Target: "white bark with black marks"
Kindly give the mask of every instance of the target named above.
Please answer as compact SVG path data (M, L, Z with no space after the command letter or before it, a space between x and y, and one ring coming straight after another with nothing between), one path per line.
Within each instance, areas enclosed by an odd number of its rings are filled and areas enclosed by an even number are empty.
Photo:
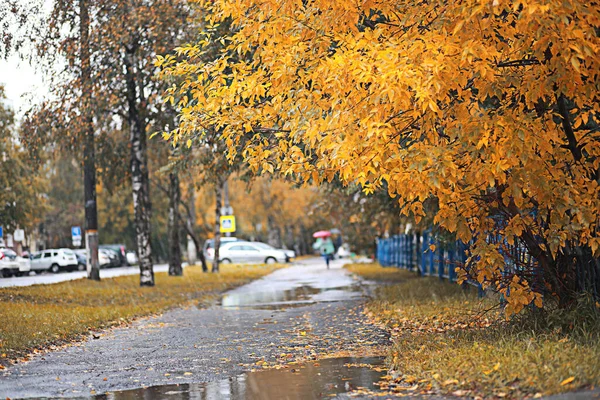
M135 67L136 63L136 53L138 45L135 41L126 46L125 60L128 113L128 120L130 133L131 155L131 170L137 251L140 271L140 286L155 286L153 269L150 220L151 216L151 206L149 194L149 177L147 163L146 136L145 125L140 115L138 99Z
M179 236L179 217L178 208L180 201L180 194L179 179L176 173L169 173L169 202L168 225L169 249L169 275L174 276L179 276L183 275L183 271L181 263L181 250Z

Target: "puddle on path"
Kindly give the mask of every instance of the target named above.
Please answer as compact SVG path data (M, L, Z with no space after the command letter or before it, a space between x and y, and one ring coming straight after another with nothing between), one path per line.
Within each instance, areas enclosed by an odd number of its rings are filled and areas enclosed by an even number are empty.
M224 295L221 299L221 306L225 308L238 308L279 309L293 307L298 307L319 302L327 302L349 300L362 297L361 287L357 285L338 287L316 288L308 285L304 285L289 289L281 290L242 292L236 293L235 291Z
M386 373L364 366L368 364L374 367L383 366L383 357L363 357L361 358L342 358L321 360L317 366L309 363L302 367L292 366L288 369L259 371L246 373L238 376L216 382L169 385L115 392L95 396L94 399L118 400L141 399L150 400L154 399L201 400L295 400L326 399L338 394L349 392L358 388L377 389L374 385ZM294 367L296 372L291 372Z

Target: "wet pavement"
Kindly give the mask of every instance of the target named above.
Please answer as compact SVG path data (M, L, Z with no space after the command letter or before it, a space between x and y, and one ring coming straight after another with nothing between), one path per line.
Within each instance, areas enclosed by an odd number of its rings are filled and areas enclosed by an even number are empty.
M372 369L361 367L366 363L376 366L382 365L382 358L339 358L323 360L319 363L309 364L291 372L287 370L270 370L247 373L213 382L190 384L169 385L113 392L93 397L97 399L110 399L121 400L138 398L153 399L165 398L185 400L189 399L218 400L243 399L247 400L318 399L327 398L356 389L364 388L376 391L375 383L385 374L379 369Z
M342 268L342 261L335 261L328 271L320 258L301 262L225 294L218 305L208 308L191 307L169 311L161 316L138 320L129 327L110 330L94 339L56 351L34 356L29 362L10 367L0 375L0 398L51 397L121 398L242 399L320 399L345 393L359 387L373 388L372 384L384 373L381 368L383 348L390 340L385 332L367 323L362 313L362 305L370 288L368 283L359 281Z

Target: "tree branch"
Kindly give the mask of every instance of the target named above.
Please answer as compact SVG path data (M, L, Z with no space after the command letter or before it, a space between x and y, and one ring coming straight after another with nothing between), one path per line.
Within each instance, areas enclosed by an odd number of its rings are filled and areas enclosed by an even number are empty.
M568 144L567 148L570 150L576 162L580 161L582 157L582 152L579 146L572 127L569 114L566 103L566 99L562 93L558 98L558 109L562 119L562 123L563 129L567 138Z

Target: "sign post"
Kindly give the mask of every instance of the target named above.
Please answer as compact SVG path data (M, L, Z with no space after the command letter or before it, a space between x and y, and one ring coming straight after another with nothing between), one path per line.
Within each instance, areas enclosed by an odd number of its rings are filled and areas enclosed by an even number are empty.
M236 229L235 216L231 215L220 216L220 232L223 233L232 233L236 231Z
M24 230L22 229L15 229L13 236L14 240L18 242L20 242L24 241L25 236L24 235Z
M74 247L80 247L82 242L82 237L81 228L78 226L73 226L71 229L72 238L72 242Z

